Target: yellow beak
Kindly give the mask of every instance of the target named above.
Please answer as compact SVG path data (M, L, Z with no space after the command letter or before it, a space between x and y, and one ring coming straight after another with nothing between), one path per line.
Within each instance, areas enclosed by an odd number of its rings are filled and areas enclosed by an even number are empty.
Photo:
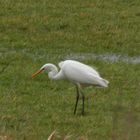
M39 70L32 75L32 79L33 78L43 71L43 69L42 69L40 70Z

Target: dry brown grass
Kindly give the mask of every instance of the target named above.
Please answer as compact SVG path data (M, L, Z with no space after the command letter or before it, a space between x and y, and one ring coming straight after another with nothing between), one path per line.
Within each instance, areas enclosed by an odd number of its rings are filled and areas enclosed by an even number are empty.
M0 135L0 140L12 140L14 139L10 136L6 135Z
M70 140L72 137L72 135L63 135L65 134L61 135L59 134L55 131L54 131L49 135L48 140L59 140L57 139L62 140ZM76 138L76 140L89 140L83 136L79 136L81 137Z

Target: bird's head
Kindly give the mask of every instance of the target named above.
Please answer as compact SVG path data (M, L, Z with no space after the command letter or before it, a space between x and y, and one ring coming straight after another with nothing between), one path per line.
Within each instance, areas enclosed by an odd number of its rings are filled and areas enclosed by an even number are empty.
M51 65L53 64L44 64L41 68L32 75L32 79L33 78L39 74L43 72L50 72L52 70L52 66Z

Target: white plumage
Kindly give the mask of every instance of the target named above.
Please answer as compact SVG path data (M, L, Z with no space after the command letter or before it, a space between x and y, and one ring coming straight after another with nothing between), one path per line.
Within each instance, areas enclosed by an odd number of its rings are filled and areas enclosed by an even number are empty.
M99 73L96 70L89 66L84 64L77 61L71 60L65 60L67 61L63 61L58 64L60 68L60 69L59 73L58 70L56 66L52 64L49 63L42 66L41 69L31 76L34 77L38 74L43 71L47 71L48 73L49 78L55 80L65 79L70 81L76 85L77 93L77 98L75 107L74 114L76 113L77 104L79 99L79 93L83 94L82 95L83 102L83 106L82 113L84 113L84 95L81 90L81 87L90 86L108 87L109 82L101 77Z
M107 87L109 82L106 80L100 77L99 73L96 70L89 66L84 64L77 61L69 60L67 60L59 63L59 67L61 68L60 73L61 73L60 80L62 76L63 77L72 82L76 84L85 85L95 85L103 87Z

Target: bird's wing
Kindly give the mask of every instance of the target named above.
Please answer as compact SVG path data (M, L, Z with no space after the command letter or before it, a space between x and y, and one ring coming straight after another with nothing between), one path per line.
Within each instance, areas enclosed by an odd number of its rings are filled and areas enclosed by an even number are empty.
M61 67L61 71L66 79L67 79L75 83L87 84L92 85L96 85L104 87L107 87L108 83L108 81L100 77L99 73L96 70L89 66L79 62L71 60L65 60L67 61L60 62L59 65Z
M72 61L67 62L69 61L65 62L64 63L62 69L63 72L67 78L68 79L74 82L84 83L91 84L96 83L97 85L96 80L97 79L101 78L100 77L97 71L88 66L81 63L74 62Z
M100 76L100 74L96 71L97 70L89 66L84 64L77 61L71 60L65 60L67 61L63 61L59 63L59 67L61 68L64 67L62 66L71 67L75 69L79 69L80 70L89 72L97 76Z

